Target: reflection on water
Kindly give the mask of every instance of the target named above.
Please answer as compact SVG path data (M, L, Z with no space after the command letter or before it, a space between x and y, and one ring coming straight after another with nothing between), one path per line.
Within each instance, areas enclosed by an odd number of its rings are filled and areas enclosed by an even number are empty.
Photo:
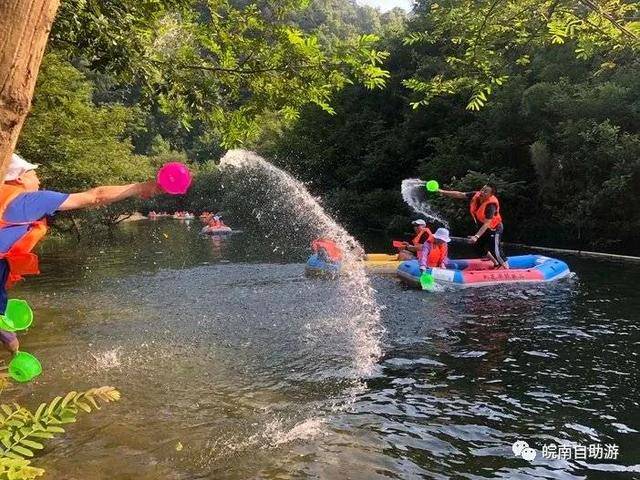
M638 368L640 296L636 292L640 268L628 265L566 258L578 276L555 284L457 290L433 294L403 289L393 277L372 277L385 329L383 354L373 374L354 384L350 367L357 347L334 319L344 311L337 283L305 279L301 263L282 264L282 256L261 248L261 239L239 234L223 240L198 236L199 224L166 220L125 225L113 245L85 247L54 241L46 243L41 276L26 281L14 294L29 300L35 309L35 328L20 337L24 348L41 358L45 371L37 382L3 392L3 402L15 397L31 405L69 390L107 384L121 388L123 399L69 428L67 436L50 444L41 461L52 479L370 478L638 478L640 459ZM543 443L618 444L620 460L545 460L539 456ZM512 455L511 444L523 439L539 451L532 463Z

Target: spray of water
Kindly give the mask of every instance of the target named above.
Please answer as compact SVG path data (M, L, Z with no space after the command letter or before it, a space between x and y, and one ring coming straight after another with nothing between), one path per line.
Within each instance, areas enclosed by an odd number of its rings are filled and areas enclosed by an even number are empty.
M102 371L120 367L122 364L121 353L122 347L116 347L116 348L109 350L98 352L88 352L94 359L96 363L95 367L97 371Z
M266 206L256 207L254 214L256 219L273 218L272 223L280 222L273 212L290 211L290 226L297 237L289 243L299 243L307 235L311 238L321 236L332 239L339 245L343 253L342 274L338 280L339 290L339 297L336 301L342 304L340 317L326 319L328 329L340 334L350 337L353 353L353 371L357 377L371 375L381 354L380 340L383 330L380 320L380 312L362 262L364 251L357 241L330 217L307 190L302 183L254 153L243 150L231 150L223 158L219 167L224 170L241 170L245 178L259 174L273 190L269 196L270 209ZM296 224L294 219L306 219L306 224ZM278 225L276 229L284 230L288 226Z
M415 212L420 214L431 220L440 224L447 228L449 227L448 222L438 214L428 202L425 187L425 181L420 179L407 179L402 181L401 190L402 196L404 200Z

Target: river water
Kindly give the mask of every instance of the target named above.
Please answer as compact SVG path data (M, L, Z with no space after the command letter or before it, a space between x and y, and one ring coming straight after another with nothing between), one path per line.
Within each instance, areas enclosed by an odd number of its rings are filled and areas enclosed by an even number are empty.
M576 276L548 285L524 285L427 293L403 288L393 276L371 276L382 325L378 333L382 353L368 375L354 375L353 360L358 353L357 337L340 325L351 325L340 307L345 293L334 282L306 279L300 257L287 258L248 233L217 239L198 235L200 224L167 220L132 222L121 227L112 241L81 247L70 241L50 240L43 246L41 276L28 279L12 295L29 300L35 311L34 328L20 337L23 349L39 356L45 372L35 382L4 390L1 401L18 400L31 406L69 391L104 385L116 386L122 393L122 401L80 418L63 437L50 442L38 462L52 479L263 479L316 478L329 479L500 478L640 478L640 417L638 380L640 345L640 267L632 265L565 257ZM618 459L546 459L541 456L544 444L617 445ZM511 444L522 439L538 452L533 462L514 456Z

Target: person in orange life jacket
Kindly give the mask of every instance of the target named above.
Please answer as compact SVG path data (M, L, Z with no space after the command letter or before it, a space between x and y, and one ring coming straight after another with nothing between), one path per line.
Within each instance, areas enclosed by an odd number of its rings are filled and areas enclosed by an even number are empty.
M484 257L488 256L494 263L496 268L509 268L504 256L501 251L500 243L504 228L500 211L500 206L497 196L497 187L493 184L489 183L483 187L480 191L472 192L466 192L439 190L442 195L452 198L461 199L470 201L470 213L476 224L481 226L475 235L469 237L478 255Z
M424 243L419 255L419 260L420 270L424 271L428 268L438 267L439 268L446 268L447 257L448 255L448 244L450 241L449 230L445 228L438 228L434 234L429 236L428 238Z
M209 220L208 225L208 227L213 228L219 228L221 227L221 223L219 217L215 216L214 216Z
M100 206L133 197L149 198L160 192L155 181L118 186L103 186L94 188L84 192L69 194L44 190L39 190L40 184L36 171L37 166L26 161L14 153L0 188L0 314L4 314L8 302L7 288L24 275L38 273L38 257L30 252L46 233L46 217L58 211L72 210ZM14 353L18 350L19 344L15 333L0 330L0 340L9 351Z
M338 263L342 261L342 253L340 248L333 240L325 238L318 238L312 241L311 248L313 253L318 255L318 256L322 261L334 263Z
M415 235L409 244L409 242L404 242L405 245L403 249L398 252L398 260L410 260L414 259L418 256L423 244L431 235L430 229L426 225L426 221L419 219L412 222Z

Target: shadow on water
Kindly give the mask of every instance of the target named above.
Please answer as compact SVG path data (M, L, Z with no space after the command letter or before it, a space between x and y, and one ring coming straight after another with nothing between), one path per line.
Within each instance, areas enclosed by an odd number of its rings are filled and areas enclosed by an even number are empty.
M14 293L34 305L36 327L20 337L25 350L36 353L46 369L38 381L3 393L31 405L69 390L111 383L122 391L123 399L69 428L69 435L52 443L41 461L53 479L338 478L638 478L640 458L638 368L640 337L638 324L640 268L628 265L566 258L577 276L554 284L458 290L432 294L403 289L392 276L371 278L386 332L382 338L384 352L371 376L355 383L352 376L353 340L334 319L344 313L337 283L305 279L301 263L287 263L259 237L246 234L217 240L198 235L200 224L163 220L124 224L113 245L79 248L75 244L56 241L46 243L41 276L28 280ZM619 460L544 460L539 453L544 443L618 444ZM524 439L539 452L532 463L512 455L511 444Z

